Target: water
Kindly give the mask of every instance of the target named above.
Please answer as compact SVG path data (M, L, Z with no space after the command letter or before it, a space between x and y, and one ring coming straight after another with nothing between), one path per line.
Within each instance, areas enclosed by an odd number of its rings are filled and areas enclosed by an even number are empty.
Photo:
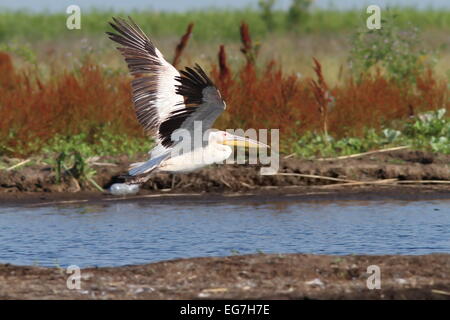
M146 263L170 259L204 256L221 256L262 252L271 253L360 254L424 254L440 252L450 253L450 200L436 201L397 202L367 201L310 202L284 201L259 204L251 203L216 203L204 202L190 203L155 204L151 202L99 204L30 208L0 207L0 262L22 265L58 266L77 265L81 267L92 266L115 266Z

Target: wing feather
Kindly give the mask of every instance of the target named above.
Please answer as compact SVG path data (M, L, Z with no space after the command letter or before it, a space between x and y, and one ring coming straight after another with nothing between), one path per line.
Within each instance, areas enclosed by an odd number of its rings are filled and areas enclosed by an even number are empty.
M132 80L132 93L135 110L138 121L143 126L144 130L158 139L157 134L160 122L167 117L170 113L183 107L183 96L176 93L176 85L179 83L174 79L181 74L170 64L165 60L163 56L141 29L130 17L128 21L118 18L114 18L110 24L117 33L107 32L110 39L121 45L118 49L124 57L130 72L136 78Z
M193 133L194 131L194 121L202 121L202 132L210 129L216 119L225 110L225 104L219 92L207 75L199 65L195 65L194 69L188 67L184 70L180 71L181 75L175 78L181 84L177 85L176 92L184 97L184 107L178 110L171 112L170 116L161 123L159 132L162 145L168 147L172 146L173 142L171 139L172 133L179 129L185 129Z
M118 49L124 57L130 72L136 78L132 80L132 93L137 119L146 131L155 137L157 145L151 152L151 158L159 157L176 143L171 138L174 131L181 128L194 131L194 121L202 121L204 131L210 128L216 119L225 109L225 104L219 92L202 68L198 64L193 68L187 68L179 72L165 60L163 56L134 21L129 17L129 22L118 18L114 18L110 24L117 33L106 32L110 39L121 45ZM135 174L143 170L135 170L131 172Z

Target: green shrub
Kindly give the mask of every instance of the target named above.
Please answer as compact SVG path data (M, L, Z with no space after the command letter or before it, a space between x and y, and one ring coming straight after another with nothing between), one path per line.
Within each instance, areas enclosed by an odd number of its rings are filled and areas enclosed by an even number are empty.
M385 71L389 78L399 83L414 84L417 76L425 71L432 63L428 52L420 47L419 29L411 25L407 28L403 28L398 25L395 16L382 20L381 29L370 30L366 29L356 32L353 38L352 47L350 54L350 66L357 79L360 79L362 75L368 74L375 66Z

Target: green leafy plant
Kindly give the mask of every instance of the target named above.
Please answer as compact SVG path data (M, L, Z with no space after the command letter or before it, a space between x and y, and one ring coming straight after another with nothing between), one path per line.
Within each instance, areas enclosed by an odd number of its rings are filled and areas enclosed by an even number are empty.
M431 149L432 151L450 154L450 119L445 117L446 113L446 109L437 109L439 110L423 113L418 115L413 122L409 122L405 125L404 134L407 139L411 140L412 145L421 148Z
M86 160L82 157L81 153L77 151L74 151L70 153L61 152L56 159L56 170L57 182L61 184L62 178L66 174L70 176L78 181L86 181L92 184L97 189L102 192L103 190L95 181L93 178L97 172L88 165Z
M98 131L91 135L87 132L83 132L79 134L66 136L59 134L52 139L42 148L41 153L49 155L62 152L69 153L76 150L86 157L98 156L117 155L126 154L131 156L138 153L147 152L153 143L149 139L134 138L126 135L122 135L115 133L111 130L106 130L104 131Z
M422 74L431 65L433 61L430 57L430 53L420 47L419 29L411 25L406 28L400 27L396 22L396 15L391 16L382 20L381 29L370 30L366 29L357 32L353 38L350 56L350 66L357 79L370 73L373 68L379 68L386 72L387 76L398 83L414 84L418 75Z
M411 121L397 123L398 129L388 128L384 128L379 132L374 129L366 129L363 137L345 137L340 139L336 139L329 135L319 134L312 132L308 132L302 136L297 138L292 144L292 150L299 156L305 158L324 157L328 157L353 154L365 152L375 149L379 149L396 146L410 146L417 149L433 151L439 153L450 154L450 119L446 116L446 108L428 112L420 114Z
M12 41L8 43L1 43L0 46L0 51L11 53L21 58L25 61L33 65L37 66L37 58L36 53L32 50L30 46L26 44L20 43L20 45L18 41Z

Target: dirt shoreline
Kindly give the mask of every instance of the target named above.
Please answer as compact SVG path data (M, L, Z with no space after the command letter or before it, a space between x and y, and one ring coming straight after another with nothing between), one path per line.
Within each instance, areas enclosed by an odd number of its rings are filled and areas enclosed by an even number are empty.
M81 290L69 290L66 285L68 275L64 269L0 264L0 299L356 299L450 299L450 254L435 254L419 256L394 255L380 256L339 256L296 254L260 254L254 255L181 259L134 266L82 269ZM450 200L450 184L376 184L345 186L335 181L297 176L307 174L334 178L372 182L381 179L397 179L401 181L450 181L450 156L403 150L403 151L345 160L329 161L314 161L295 159L283 159L279 171L295 175L259 176L259 168L254 166L222 166L204 169L191 174L172 176L158 173L136 196L119 197L96 191L86 182L75 183L67 175L61 184L57 184L55 174L49 166L34 165L17 170L0 170L0 205L37 206L97 203L107 204L117 201L148 201L152 203L233 202L311 201L380 200ZM105 158L98 161L110 161L116 165L96 166L96 182L105 188L121 179L117 177L125 171L130 161L125 158ZM368 290L366 283L368 276L367 267L371 265L378 265L381 271L381 290Z
M355 193L363 199L378 198L397 198L407 200L450 197L450 162L450 155L442 155L412 150L400 150L341 160L324 161L295 159L281 159L280 164L279 175L261 176L258 166L248 166L226 165L206 168L194 173L173 175L161 173L156 174L143 187L138 196L142 198L154 196L155 199L164 197L181 198L183 194L201 194L213 198L243 194L274 198L284 194L296 195L304 199L333 199L339 194L344 198L354 198ZM36 164L12 170L0 170L0 202L5 203L25 203L30 202L84 200L95 201L108 199L112 197L97 190L87 181L76 181L67 173L61 183L57 183L55 170L49 165ZM105 189L115 182L121 182L120 176L125 172L132 161L126 156L119 157L106 157L99 159L91 166L96 169L95 182ZM346 185L340 180L361 182L366 184Z
M384 256L336 256L301 254L258 254L238 256L181 259L134 266L91 268L81 269L81 290L69 290L66 285L69 275L63 268L48 268L25 266L0 265L0 299L450 299L450 254L436 254L417 256L388 255ZM366 271L371 264L380 267L381 289L369 290L367 286L368 277L373 274Z
M444 188L440 186L359 186L357 187L340 187L323 189L315 187L279 187L266 190L255 190L251 192L224 192L220 193L204 192L200 193L188 192L181 193L173 191L169 192L142 192L138 195L130 196L113 196L109 194L96 192L60 193L27 192L23 193L0 193L0 203L5 206L25 206L30 207L64 205L97 204L106 205L119 202L133 202L157 204L203 204L212 202L217 203L262 203L294 201L314 202L359 201L405 201L436 200L450 200L450 188Z

